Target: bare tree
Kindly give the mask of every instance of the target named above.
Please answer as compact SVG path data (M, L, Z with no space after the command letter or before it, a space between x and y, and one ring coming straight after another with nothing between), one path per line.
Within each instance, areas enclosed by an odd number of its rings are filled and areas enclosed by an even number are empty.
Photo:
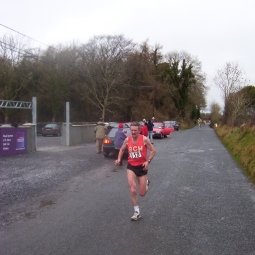
M245 94L241 92L238 92L234 94L229 96L230 110L231 108L230 114L231 112L229 124L233 127L238 118L239 117L244 114L247 108L248 99L246 95ZM236 124L238 124L237 122Z
M229 121L231 114L231 109L230 105L236 103L234 102L230 103L231 98L230 95L232 95L238 91L245 85L246 85L246 80L244 77L244 72L239 66L237 63L232 63L228 62L223 69L218 69L215 77L214 80L215 85L222 91L222 93L224 101L224 105L223 122L225 125ZM237 109L239 107L233 107ZM235 102L238 103L238 101Z
M80 87L81 91L81 95L97 108L101 112L103 120L107 112L111 111L113 113L110 107L116 106L119 101L125 97L122 95L123 89L121 86L123 82L123 67L129 53L133 51L134 45L130 40L126 40L122 35L117 36L96 36L80 48L79 54L81 58L81 70L85 75L83 78L82 86Z
M128 100L128 106L131 120L135 119L138 120L138 119L151 118L154 114L154 109L156 98L159 95L160 91L158 91L156 84L156 68L159 62L161 54L160 51L160 46L156 45L154 48L149 45L147 40L141 44L136 47L133 52L129 54L127 60L124 65L125 67L124 71L126 79L125 78L125 83L129 84L130 89L127 94L127 98L132 98L132 100ZM143 111L139 110L143 108Z
M21 76L19 72L19 66L25 52L24 50L26 46L24 41L19 37L8 36L4 35L0 40L0 95L1 99L8 100L17 100L19 95L20 91L24 84L22 79L20 79ZM9 118L14 109L6 109L0 108L0 110L3 114L5 118L5 122L9 122Z
M64 114L63 110L65 106L65 102L69 99L72 86L76 81L79 74L75 66L77 56L75 47L72 46L68 47L63 47L60 45L56 47L50 47L40 56L38 65L39 69L38 76L39 76L37 89L38 101L42 105L40 106L50 111L51 116L51 121L55 122L56 121L63 118Z
M248 112L249 107L250 109L251 100L249 96L246 92L246 91L242 89L235 93L230 93L230 95L228 97L227 103L227 107L229 110L229 118L227 124L233 127L233 126L243 124L246 120L246 116Z

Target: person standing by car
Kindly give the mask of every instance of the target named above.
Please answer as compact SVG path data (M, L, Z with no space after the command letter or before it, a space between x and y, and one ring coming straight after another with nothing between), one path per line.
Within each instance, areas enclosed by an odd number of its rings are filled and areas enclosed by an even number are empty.
M148 120L147 126L149 138L151 143L153 144L153 127L154 125L151 120Z
M119 153L119 151L122 146L124 141L127 137L124 133L123 130L123 125L124 124L120 123L119 122L118 129L115 134L114 144L115 148L116 152L117 150L117 156ZM123 162L122 161L122 157L119 163L120 166L124 166Z
M119 152L118 159L114 162L117 166L121 161L121 159L126 148L128 149L128 155L127 176L128 182L130 189L131 200L134 207L134 214L131 218L132 221L135 221L142 217L141 216L137 196L137 190L136 188L138 180L139 190L139 196L145 196L148 190L149 181L148 178L148 166L151 161L155 155L156 151L154 147L150 142L148 138L140 134L140 124L137 122L132 122L130 126L131 135L126 138ZM149 156L147 160L147 149L151 151Z
M143 126L141 128L141 133L139 133L145 136L148 137L148 132L147 123L145 119L143 119L143 123L142 124Z
M105 136L105 133L108 127L109 126L105 125L104 124L101 120L101 118L99 122L98 121L96 126L94 130L94 131L96 135L96 150L98 154L102 153L102 150L103 140Z

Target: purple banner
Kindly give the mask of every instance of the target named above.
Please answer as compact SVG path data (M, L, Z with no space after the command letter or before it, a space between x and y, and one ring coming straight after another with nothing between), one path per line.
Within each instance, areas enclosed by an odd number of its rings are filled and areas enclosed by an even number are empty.
M24 128L0 128L0 136L1 142L0 147L1 145L1 150L0 152L1 156L5 156L17 154L22 154L27 153L27 130Z

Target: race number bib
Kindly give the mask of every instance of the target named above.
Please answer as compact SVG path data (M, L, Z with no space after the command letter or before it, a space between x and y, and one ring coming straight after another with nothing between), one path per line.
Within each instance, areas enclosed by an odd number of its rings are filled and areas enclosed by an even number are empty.
M141 154L140 151L136 152L130 152L129 154L130 158L139 158L143 156Z

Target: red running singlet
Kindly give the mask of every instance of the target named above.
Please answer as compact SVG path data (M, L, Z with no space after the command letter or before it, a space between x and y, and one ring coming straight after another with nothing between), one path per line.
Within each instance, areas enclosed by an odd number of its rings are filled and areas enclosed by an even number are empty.
M147 146L145 145L143 140L144 136L143 135L139 135L137 143L132 143L132 136L129 136L128 139L127 147L128 151L128 163L132 165L132 166L136 166L144 164L145 160L146 162L147 152Z

